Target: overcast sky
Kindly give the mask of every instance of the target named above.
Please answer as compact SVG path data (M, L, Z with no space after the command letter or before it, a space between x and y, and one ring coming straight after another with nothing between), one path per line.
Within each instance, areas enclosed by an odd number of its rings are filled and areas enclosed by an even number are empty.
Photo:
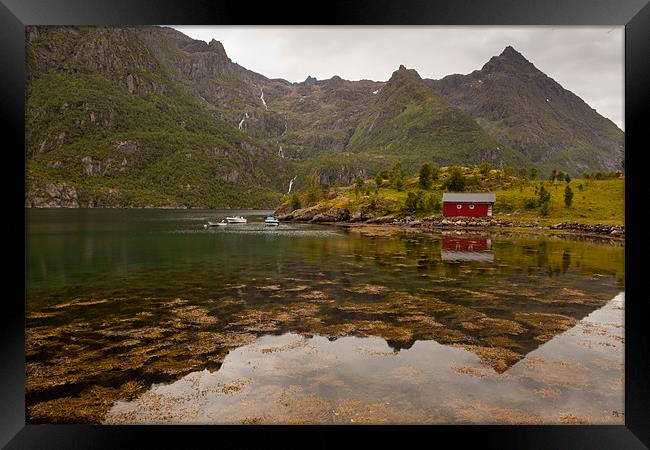
M207 41L214 39L222 42L228 55L234 62L270 78L282 78L293 82L302 81L309 75L323 80L338 75L347 80L369 79L384 82L401 64L417 70L422 77L438 79L453 73L466 74L483 66L492 56L500 54L507 45L511 45L542 71L566 88L579 96L600 113L624 129L624 27L598 27L414 27L361 27L197 26L172 26L190 37Z

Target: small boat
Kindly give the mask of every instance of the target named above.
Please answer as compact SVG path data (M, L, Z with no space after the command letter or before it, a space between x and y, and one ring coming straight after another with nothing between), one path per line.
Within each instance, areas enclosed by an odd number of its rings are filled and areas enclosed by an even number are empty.
M226 226L228 223L224 220L220 221L222 222L212 222L208 221L208 225L211 227L216 226Z
M226 217L227 224L228 223L247 223L247 219L241 216L233 216L231 217Z
M276 217L272 216L267 216L265 220L265 224L268 226L277 226L279 225L279 221Z

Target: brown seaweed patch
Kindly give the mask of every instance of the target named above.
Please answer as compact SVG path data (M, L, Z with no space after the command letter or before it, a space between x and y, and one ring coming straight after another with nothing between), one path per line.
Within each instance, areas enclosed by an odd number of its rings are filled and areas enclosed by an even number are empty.
M560 423L566 424L581 425L591 423L587 419L575 415L571 413L562 412L558 414L558 419Z
M251 384L252 380L248 378L242 378L231 381L231 383L224 385L219 385L221 392L225 394L231 394L239 392L247 386Z
M199 325L212 324L217 322L217 319L209 314L207 310L198 306L186 306L184 307L173 309L173 313L177 316L182 320L190 323Z
M560 398L561 394L561 391L557 389L549 388L539 388L534 390L534 393L539 396L545 398L551 398L555 399Z
M282 289L282 287L278 284L274 284L276 285L268 285L260 286L256 286L256 289L264 291L278 291Z
M466 375L477 378L484 378L489 376L490 374L479 368L468 366L451 366L450 369L455 372L461 374Z
M523 326L516 322L511 320L486 317L481 317L478 321L484 334L488 333L491 335L501 335L505 334L512 335L517 335L522 333L527 330Z
M539 416L528 411L523 411L519 409L509 408L480 404L477 404L467 407L456 408L456 417L460 422L473 423L486 423L509 424L542 424L542 420Z
M172 307L180 305L183 305L188 303L188 301L180 298L176 298L176 299L169 301L163 302L166 307Z
M320 302L325 301L330 302L334 300L326 293L321 291L314 290L310 291L304 292L298 295L299 298L304 299L316 301Z
M98 330L98 333L104 336L111 337L127 337L137 339L157 339L162 337L166 333L166 329L159 327L152 326L150 327L141 327L133 329L106 329Z
M272 353L290 351L299 348L305 348L314 349L313 345L310 344L307 339L299 339L291 342L282 346L270 347L260 349L260 353Z
M501 373L506 370L521 358L520 354L505 348L476 346L477 345L458 344L454 344L454 346L463 348L473 353L478 356L482 363L492 367L496 372Z
M393 423L437 423L441 419L420 409L408 410L393 407L386 402L379 402L367 403L357 399L341 399L332 411L331 422L339 424L382 424Z
M108 303L109 300L104 299L98 300L89 300L83 301L79 299L76 299L69 302L64 303L51 306L50 309L63 309L74 306L91 306L101 304Z
M100 386L94 386L85 391L81 395L74 397L64 397L28 406L27 411L31 422L64 423L97 423L101 421L116 399L133 399L147 388L136 381L130 381L117 388L112 388Z
M587 368L578 363L557 358L545 358L529 356L522 363L527 369L531 369L522 374L521 377L532 380L548 387L552 385L557 386L561 386L578 387L583 388L589 385L590 380Z
M535 312L515 312L514 317L515 321L521 323L525 326L535 331L539 335L554 335L559 334L567 330L576 323L576 319L564 315L558 314Z
M286 292L300 292L305 290L309 288L311 286L307 285L300 285L285 289Z
M31 312L26 315L26 317L28 320L32 319L36 319L49 318L57 316L61 314L60 312Z
M380 285L365 284L361 284L354 287L346 288L344 290L351 293L363 294L374 295L378 295L387 293L391 291L388 287Z
M263 420L262 417L246 417L241 420L241 424L246 425L256 425L261 424Z

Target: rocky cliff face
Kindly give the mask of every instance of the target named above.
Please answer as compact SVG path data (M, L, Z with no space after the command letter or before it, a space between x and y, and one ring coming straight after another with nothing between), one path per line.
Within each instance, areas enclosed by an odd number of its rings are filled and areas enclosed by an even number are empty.
M450 75L440 80L425 80L441 97L467 112L489 133L495 137L503 144L517 149L533 163L544 169L558 168L578 176L585 171L618 170L624 153L624 134L613 122L601 116L581 99L544 74L510 45L501 54L490 59L482 68L467 75Z

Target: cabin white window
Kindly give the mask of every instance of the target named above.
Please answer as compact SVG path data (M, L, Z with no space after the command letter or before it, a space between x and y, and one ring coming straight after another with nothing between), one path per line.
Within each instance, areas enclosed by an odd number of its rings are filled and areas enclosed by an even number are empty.
M474 209L475 207L475 205L474 204L470 204L469 207L469 209Z
M457 209L462 209L462 204L458 204L456 205Z

